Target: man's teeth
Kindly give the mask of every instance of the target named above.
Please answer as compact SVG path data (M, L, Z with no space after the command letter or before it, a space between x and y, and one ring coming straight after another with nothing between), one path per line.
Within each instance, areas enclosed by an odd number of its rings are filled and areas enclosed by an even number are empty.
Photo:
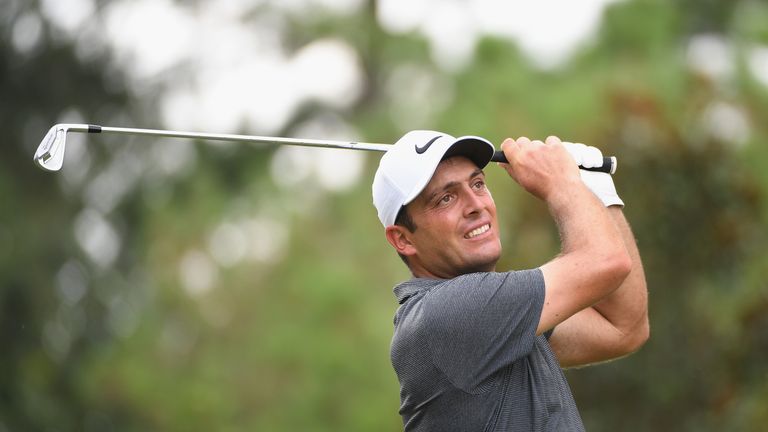
M484 233L490 229L490 225L486 224L472 231L465 236L467 238L472 238L481 234Z

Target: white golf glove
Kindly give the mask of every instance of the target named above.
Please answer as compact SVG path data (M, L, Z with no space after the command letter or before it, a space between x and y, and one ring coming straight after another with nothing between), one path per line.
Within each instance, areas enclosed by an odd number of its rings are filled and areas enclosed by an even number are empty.
M607 173L590 171L580 169L581 179L585 184L603 203L607 207L615 205L624 206L623 202L618 195L611 175ZM603 157L602 153L598 148L578 143L563 142L563 144L577 164L584 168L593 168L601 166L603 162Z

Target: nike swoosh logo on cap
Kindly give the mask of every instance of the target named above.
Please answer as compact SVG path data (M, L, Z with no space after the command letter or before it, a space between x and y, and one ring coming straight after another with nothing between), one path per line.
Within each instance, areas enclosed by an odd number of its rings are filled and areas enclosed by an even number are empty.
M422 154L427 151L430 146L438 139L442 137L442 135L437 135L439 136L434 137L423 146L419 147L418 145L415 145L415 150L417 154Z

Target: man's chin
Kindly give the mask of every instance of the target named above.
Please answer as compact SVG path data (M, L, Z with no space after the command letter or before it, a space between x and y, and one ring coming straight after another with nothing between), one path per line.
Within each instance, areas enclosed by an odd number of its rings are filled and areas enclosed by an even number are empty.
M471 258L466 261L470 264L466 267L473 269L473 272L494 271L497 263L501 255L501 248L499 243L491 243L473 253L472 254Z
M476 259L466 265L462 269L462 274L482 272L490 272L495 271L496 265L500 257L500 254L492 254L487 257L480 259Z

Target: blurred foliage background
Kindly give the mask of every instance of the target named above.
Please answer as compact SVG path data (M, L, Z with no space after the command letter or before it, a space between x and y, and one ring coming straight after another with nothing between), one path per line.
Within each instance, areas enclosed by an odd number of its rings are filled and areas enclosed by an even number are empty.
M395 302L390 289L409 274L386 243L370 200L370 183L379 156L321 150L260 148L164 139L70 136L65 166L59 174L35 169L30 158L48 127L61 121L140 127L169 127L163 105L174 83L193 82L194 65L182 64L139 81L103 39L110 21L102 19L117 1L89 1L87 25L68 27L51 19L51 1L0 0L0 124L4 130L0 175L0 431L211 430L393 431L401 429L397 381L388 359ZM370 0L350 13L338 14L317 3L302 12L258 1L240 17L243 27L268 33L287 56L318 40L332 38L354 54L361 76L354 98L333 94L303 101L275 128L242 121L224 132L391 142L410 128L433 128L454 134L480 134L499 144L506 136L561 137L598 146L621 160L615 180L638 239L649 281L652 338L640 352L621 361L566 372L588 431L680 430L685 431L760 430L768 421L768 169L768 4L762 1L625 0L607 7L595 38L558 67L540 67L507 39L482 37L467 64L450 69L432 59L426 39L416 32L387 33L376 19L376 1ZM488 177L500 210L505 249L500 270L538 266L558 252L557 234L544 208L492 166ZM174 3L191 11L212 3L199 0ZM237 103L258 106L258 98Z

